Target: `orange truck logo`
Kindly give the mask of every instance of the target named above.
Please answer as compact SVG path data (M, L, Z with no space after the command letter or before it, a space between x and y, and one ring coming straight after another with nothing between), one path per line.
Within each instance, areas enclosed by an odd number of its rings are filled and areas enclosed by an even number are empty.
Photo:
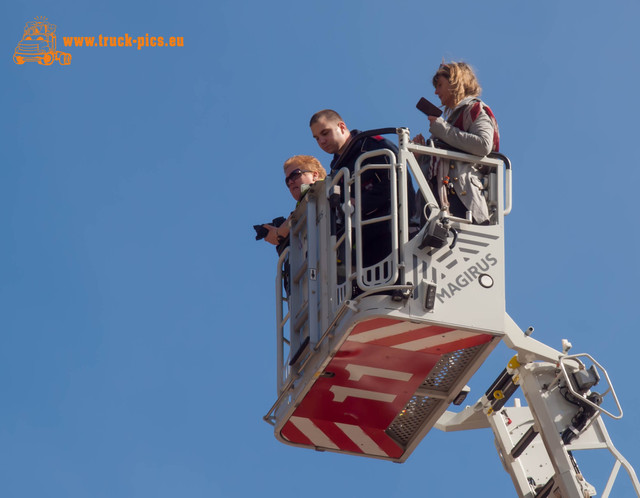
M58 61L62 65L69 65L71 61L72 56L68 53L57 51L56 25L48 22L46 18L35 18L35 20L26 23L23 36L21 40L16 47L13 58L15 63L21 65L28 61L35 61L42 65L51 65L54 61Z

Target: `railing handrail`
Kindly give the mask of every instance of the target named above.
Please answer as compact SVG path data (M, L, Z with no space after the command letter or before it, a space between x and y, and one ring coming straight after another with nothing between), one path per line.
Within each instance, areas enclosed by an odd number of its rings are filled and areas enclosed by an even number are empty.
M283 312L283 303L284 301L282 293L283 282L282 273L282 267L291 247L287 246L279 256L276 277L276 304L277 340L277 362L278 366L277 375L277 389L279 391L283 383L282 374L284 362L284 327L290 316L290 312L287 312L286 317Z
M471 163L475 163L497 169L503 164L505 165L505 176L504 180L505 196L505 204L503 210L503 216L508 215L512 209L512 169L510 160L504 154L497 152L492 152L486 156L477 156L460 151L454 148L448 148L424 145L409 142L406 149L410 152L418 152L422 155L428 155L456 160Z
M595 360L592 356L586 353L579 353L581 354L569 355L560 357L558 363L562 372L568 390L576 398L592 407L596 411L601 412L615 419L621 419L623 416L623 412L618 398L613 387L613 385L607 372L602 365ZM577 358L586 357L601 370L604 375L609 386L609 390L602 394L603 398L607 393L611 393L615 404L619 413L616 415L599 405L594 403L585 396L575 390L571 381L565 364L571 360L577 361L584 366Z
M332 279L335 279L337 272L337 256L340 245L344 245L345 249L345 268L351 268L352 264L352 256L351 251L346 249L352 247L352 227L350 198L348 194L349 189L345 187L353 182L349 168L343 167L333 173L332 181L327 186L325 195L329 198L333 189L341 180L343 184L340 194L341 199L339 204L344 216L344 233L340 236L336 235L336 244L331 246L331 252L332 256L330 270ZM347 277L346 299L351 298L351 291ZM331 292L337 292L338 286L336 279L335 288L331 288ZM336 310L335 303L336 296L333 294L334 300L333 301L332 310ZM330 233L330 237L334 235Z
M342 167L342 163L350 154L352 150L358 142L361 139L374 136L392 134L396 133L397 128L381 128L377 129L362 131L352 137L349 143L334 166L332 167L332 171L338 170Z
M392 150L384 148L363 153L358 158L354 167L354 182L355 192L361 192L361 181L363 173L372 169L385 169L389 171L390 196L389 213L383 216L390 217L391 251L391 271L386 283L391 284L398 278L398 203L397 174L395 169L396 155ZM363 264L363 242L362 229L363 225L362 208L362 195L356 195L355 209L356 227L356 249L358 257L356 259L356 276L358 284L363 290L369 289L369 284L365 284L363 276L364 271ZM389 160L389 164L362 165L363 162L374 157L385 157Z

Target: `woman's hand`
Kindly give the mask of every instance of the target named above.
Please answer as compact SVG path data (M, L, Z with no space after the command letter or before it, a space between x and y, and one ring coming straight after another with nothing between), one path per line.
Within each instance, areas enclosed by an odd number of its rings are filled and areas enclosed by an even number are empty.
M420 145L425 145L425 140L422 134L417 134L412 140L413 143Z
M269 243L274 245L278 245L279 244L278 239L278 234L279 236L278 229L277 227L267 224L266 224L262 226L268 230L268 234L265 236L264 240Z
M286 238L289 234L289 222L291 217L289 217L283 224L278 227L272 226L274 225L264 224L263 227L267 229L268 233L265 237L266 241L274 245L278 245L282 239Z

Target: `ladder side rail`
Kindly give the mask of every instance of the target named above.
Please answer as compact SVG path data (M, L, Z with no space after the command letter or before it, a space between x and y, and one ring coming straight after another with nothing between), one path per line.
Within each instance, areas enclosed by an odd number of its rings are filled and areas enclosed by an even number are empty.
M396 190L398 198L396 205L398 212L397 223L398 227L397 231L398 245L397 255L398 261L398 279L391 283L403 284L407 282L405 273L407 266L405 259L405 245L409 240L409 206L415 203L415 198L409 199L407 184L408 180L408 175L405 163L400 161L398 156L396 156L396 161L393 165L394 176L398 181Z
M607 498L617 477L620 466L624 467L638 496L640 496L640 483L634 469L614 445L609 435L602 417L603 413L617 420L622 418L623 412L609 375L605 368L590 355L586 353L563 356L559 361L559 366L566 386L570 393L577 399L596 410L595 414L576 440L566 445L567 451L578 451L596 449L607 449L615 459L614 466L610 474L602 496ZM567 362L573 361L578 364L578 369L586 368L580 358L587 357L599 370L604 375L609 388L600 396L604 398L607 394L611 394L620 414L614 415L601 406L592 402L585 396L575 391L569 375ZM592 434L595 434L596 439L594 442ZM590 435L582 437L584 433Z
M307 200L307 204L306 208L307 212L306 218L307 228L306 232L307 240L307 265L305 281L308 309L307 320L308 324L310 345L317 344L319 337L319 327L318 318L319 300L320 296L318 282L318 234L316 204L316 195L311 195Z
M620 460L616 459L614 466L611 472L604 489L602 494L603 498L608 498L614 483L617 477L621 464ZM636 486L636 484L634 481L634 487L636 487L636 491L640 496L640 490Z
M399 215L398 219L399 235L399 259L403 271L404 269L404 245L409 241L409 207L411 203L415 203L415 198L411 199L409 198L407 186L410 178L405 158L406 154L406 144L402 139L404 135L401 130L407 129L397 129L398 139L399 143L398 152L394 166L396 172L398 184L398 197ZM401 153L402 147L405 147L405 151ZM404 279L404 271L401 272Z
M379 149L361 154L356 161L354 169L355 210L354 214L355 222L356 272L357 282L361 289L368 290L381 285L392 284L397 280L398 274L398 212L397 177L395 169L396 157L390 149ZM366 220L362 220L362 200L361 196L362 174L370 170L388 170L390 179L390 214ZM379 268L381 277L378 282L372 284L365 281L365 267L363 267L363 252L367 249L363 247L362 226L385 222L391 221L391 255L368 269L368 273L374 275L376 268ZM362 165L363 161L375 157L384 157L388 158L389 164L374 164ZM383 278L385 265L390 258L390 269L385 278Z
M329 254L329 249L331 244L330 215L330 208L325 188L321 188L316 194L316 208L318 232L318 269L319 317L319 330L325 331L332 317L332 307L330 304L330 298L336 290L335 283L330 283Z
M561 489L563 498L583 498L585 490L590 486L577 471L570 455L567 451L556 426L555 418L549 405L551 401L546 397L540 396L540 390L534 370L539 366L529 364L519 369L519 382L535 421L535 425L541 437L555 472L554 483Z
M614 445L608 433L602 416L599 415L593 420L591 429L595 431L597 441L588 440L584 442L579 438L566 446L567 451L580 451L600 449L607 449L611 454L615 461L604 490L602 494L602 498L607 498L615 481L617 479L619 470L621 466L625 469L636 493L640 498L640 482L634 469L631 465Z
M308 321L308 301L306 280L308 273L308 262L305 256L307 247L307 199L296 209L292 218L292 225L290 229L289 276L289 285L290 289L289 302L290 354L294 354L299 351L305 339L303 336L305 325Z
M472 407L468 406L460 413L445 412L434 427L444 431L471 430L490 426L494 434L496 446L505 470L509 473L520 497L536 497L546 489L560 488L563 497L593 495L595 489L587 482L576 461L576 452L587 450L608 450L615 460L602 496L608 498L621 467L626 470L637 496L640 497L640 484L634 469L615 447L608 434L601 411L596 410L585 427L579 426L574 440L568 443L563 440L564 429L573 424L578 404L567 399L562 391L571 384L566 371L577 372L587 368L577 357L586 356L606 374L605 369L587 354L564 356L554 361L537 361L522 365L515 356L509 363L506 371L522 389L530 406L522 407L517 399L513 407L501 406L495 401L503 399L494 395L504 384L505 370L501 373L484 396ZM575 391L573 396L582 403L586 396ZM560 367L560 363L566 359L567 363L564 372ZM608 392L612 392L612 385L607 376L609 384Z
M353 222L352 215L353 207L351 204L351 191L354 180L350 172L347 168L343 168L345 173L343 200L341 207L343 213L344 225L344 240L343 244L344 248L345 274L345 299L351 299L352 295L352 284L354 276L352 275L353 261L353 256L351 248L353 247Z
M535 493L529 481L530 476L530 470L526 468L523 462L520 458L514 458L511 454L513 442L507 427L507 423L500 412L496 412L485 416L494 434L494 441L504 468L510 476L520 498L535 498ZM537 454L536 456L539 460L540 467L548 463L548 460L540 460L541 455ZM518 407L519 410L526 410L528 407Z
M320 251L326 253L326 277L329 309L331 313L335 313L336 308L339 301L337 277L337 242L336 223L334 209L329 206L326 215L323 219L328 225L325 232L326 242L326 251ZM337 181L336 178L327 177L325 181L325 198L330 199ZM342 176L342 170L336 174Z
M351 287L349 277L351 265L351 251L346 249L351 247L351 223L350 185L352 181L350 171L344 166L332 176L326 186L326 197L330 199L336 188L340 189L337 199L337 206L333 207L330 201L329 212L328 258L328 283L331 306L331 313L335 315L343 302L351 298ZM344 249L344 282L339 282L339 259L341 245ZM344 225L342 234L338 234L336 211L340 211Z
M285 344L290 345L290 341L285 337L284 333L285 327L290 315L289 309L284 314L284 303L289 301L283 295L283 288L285 283L282 269L288 258L290 248L286 247L280 255L277 264L276 289L276 306L277 348L277 393L280 394L286 377L288 369L286 363Z
M552 364L546 363L534 363L518 368L519 383L535 419L535 423L556 472L554 479L564 492L574 488L582 492L590 486L579 472L571 452L599 449L608 449L615 461L602 496L608 498L621 466L626 470L637 496L640 496L640 483L632 466L615 447L606 429L602 414L606 410L596 410L588 424L580 430L573 442L564 444L557 425L559 417L568 418L565 412L562 416L563 409L553 401L565 396L554 390L562 388L570 389L574 397L586 405L591 405L585 396L571 389L571 382L568 375L566 361L572 361L578 364L572 368L577 371L585 366L577 358L587 357L604 372L611 392L616 396L605 369L588 354L571 355L564 356ZM542 385L535 375L544 376L546 371L555 370L547 376ZM558 384L561 379L565 382ZM543 390L547 395L542 395ZM551 378L556 379L550 382Z
M293 214L289 245L280 256L277 269L276 288L277 303L276 310L277 327L278 397L263 419L271 425L275 425L276 412L290 392L296 380L300 377L312 354L290 366L291 355L298 351L305 339L300 336L306 326L310 333L308 338L312 341L314 334L313 327L318 328L318 301L322 299L317 291L318 281L316 271L316 282L313 286L309 276L311 268L317 270L319 238L316 227L317 196L325 194L324 189L312 187ZM289 263L289 295L286 299L282 294L284 277L282 267L287 259ZM317 351L319 344L319 334L315 331L315 344L309 345L309 351ZM285 325L289 322L289 340L285 336ZM288 303L288 313L284 314L284 302ZM285 349L288 345L289 355L285 355ZM314 285L316 289L315 296L313 292Z

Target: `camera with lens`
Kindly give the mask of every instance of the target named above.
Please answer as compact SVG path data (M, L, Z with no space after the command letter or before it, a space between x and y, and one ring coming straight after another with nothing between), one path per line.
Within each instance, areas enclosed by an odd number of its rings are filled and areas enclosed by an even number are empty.
M254 230L256 231L256 235L255 240L260 240L266 237L268 233L268 229L263 226L264 224L259 225L253 225ZM273 219L271 223L264 223L269 224L277 228L283 224L287 220L283 217L278 217Z

